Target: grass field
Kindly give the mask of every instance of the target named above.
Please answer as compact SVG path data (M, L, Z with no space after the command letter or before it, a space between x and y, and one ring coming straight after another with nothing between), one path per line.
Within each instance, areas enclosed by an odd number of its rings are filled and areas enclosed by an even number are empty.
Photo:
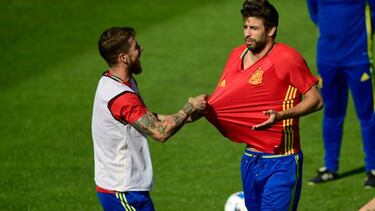
M0 88L0 210L31 211L58 210L100 210L93 179L93 149L90 129L93 98L98 79L107 67L97 53L97 41L101 32L111 26L132 26L136 28L138 40L145 50L142 56L143 73L137 77L140 90L147 105L153 112L170 113L177 111L190 96L213 91L231 48L243 43L240 9L243 0L188 0L162 0L114 1L110 3L102 1L62 0L55 2L44 0L0 0L0 65L1 69ZM239 164L244 145L232 143L223 138L208 122L203 119L184 128L165 145L149 140L155 175L152 196L157 210L165 211L223 210L225 200L231 193L241 190ZM340 172L345 176L337 181L317 186L307 186L306 181L315 174L316 168L322 165L323 155L321 132L321 112L305 117L301 121L302 144L305 156L304 171L304 183L299 210L357 210L375 195L375 190L365 190L362 185L365 177L362 147L357 119L350 101L345 127ZM301 52L315 74L315 57L316 29L309 20L305 1L289 0L272 0L281 15L277 41L289 44Z

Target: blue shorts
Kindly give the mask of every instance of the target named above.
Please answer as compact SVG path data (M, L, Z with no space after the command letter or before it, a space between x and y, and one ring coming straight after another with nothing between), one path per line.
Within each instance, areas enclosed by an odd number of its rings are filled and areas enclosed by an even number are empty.
M153 211L155 210L150 195L148 191L131 191L129 192L119 192L109 193L97 192L97 195L102 206L104 211Z
M243 187L245 198L245 203L248 210L254 211L279 210L277 211L290 210L297 210L297 207L301 191L302 181L302 170L303 156L302 152L290 155L275 155L250 151L246 149L245 153L242 158L241 165L241 170Z

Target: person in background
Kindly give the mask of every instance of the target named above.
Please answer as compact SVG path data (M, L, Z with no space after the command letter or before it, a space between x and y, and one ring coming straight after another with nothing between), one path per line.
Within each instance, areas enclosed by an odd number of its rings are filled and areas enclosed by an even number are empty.
M367 176L364 185L366 188L375 187L375 124L374 101L372 82L373 62L372 41L375 16L375 0L307 0L307 4L312 21L317 25L319 32L317 47L317 63L318 71L322 80L322 87L321 91L325 105L323 119L324 166L318 169L317 176L309 180L309 184L317 184L333 180L338 178L340 150L343 134L343 125L347 109L348 95L349 90L350 90L354 103L357 116L360 122L361 131Z

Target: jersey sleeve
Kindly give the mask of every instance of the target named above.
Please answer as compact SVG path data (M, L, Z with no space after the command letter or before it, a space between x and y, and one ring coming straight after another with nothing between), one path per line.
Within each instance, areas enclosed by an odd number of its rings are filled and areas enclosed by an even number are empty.
M375 0L369 0L367 1L370 7L371 19L371 26L372 32L374 35L375 25Z
M295 87L303 94L310 90L312 86L318 82L318 80L311 72L302 56L297 52L291 49L291 51L283 55L281 60L278 62L277 66L278 72L277 70L278 75L281 79L286 81Z
M141 99L137 94L130 92L125 92L120 95L116 97L109 102L108 107L110 110L112 114L115 119L121 122L133 123L134 122L143 116L148 110L146 106L144 104Z

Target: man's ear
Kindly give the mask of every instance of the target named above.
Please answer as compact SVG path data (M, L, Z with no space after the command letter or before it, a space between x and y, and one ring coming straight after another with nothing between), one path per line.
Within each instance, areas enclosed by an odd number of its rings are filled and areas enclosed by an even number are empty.
M119 61L125 64L128 64L129 60L129 58L128 54L124 53L120 53L118 56Z
M273 28L270 28L268 32L268 36L272 37L275 33L277 28L275 27L271 27Z

